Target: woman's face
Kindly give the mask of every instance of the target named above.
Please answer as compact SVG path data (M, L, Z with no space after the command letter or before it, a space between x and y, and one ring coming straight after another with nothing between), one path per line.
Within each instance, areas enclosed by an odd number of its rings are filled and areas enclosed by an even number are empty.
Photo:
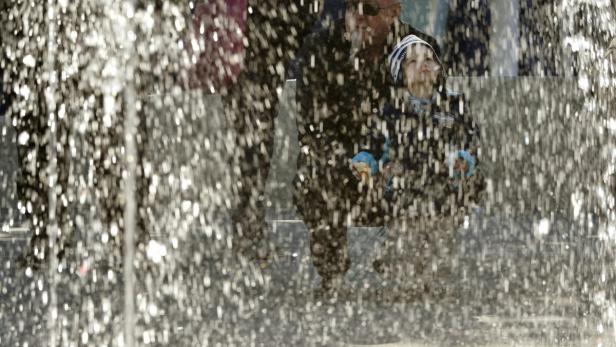
M433 88L436 83L440 71L440 67L433 54L432 50L428 47L422 44L415 44L407 47L407 55L404 64L404 73L405 81L407 86L420 86Z

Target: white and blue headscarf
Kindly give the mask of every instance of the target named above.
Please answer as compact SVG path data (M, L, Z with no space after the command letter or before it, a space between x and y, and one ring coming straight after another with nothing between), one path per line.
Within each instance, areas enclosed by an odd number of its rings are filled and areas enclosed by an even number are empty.
M394 83L399 84L402 80L402 75L400 71L406 58L408 46L409 47L412 45L418 44L422 44L430 48L432 51L435 59L440 66L443 66L434 48L426 41L422 39L415 35L408 35L401 40L394 48L393 52L388 56L388 61L390 68L390 72L393 79Z

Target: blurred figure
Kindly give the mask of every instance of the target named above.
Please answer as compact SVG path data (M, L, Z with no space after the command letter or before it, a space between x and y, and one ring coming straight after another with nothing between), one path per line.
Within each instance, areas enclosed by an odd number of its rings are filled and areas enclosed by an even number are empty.
M403 11L402 21L410 23L416 28L434 37L442 48L444 54L441 58L449 70L448 74L462 76L483 76L490 71L490 34L492 27L491 10L487 0L472 1L468 0L407 0L402 2Z
M491 14L488 2L485 0L450 0L445 27L445 35L444 39L445 53L443 60L448 69L448 74L464 76L484 76L490 71L490 44Z
M270 167L274 134L274 121L278 111L279 99L287 75L287 65L294 59L303 37L310 32L322 8L322 1L264 0L216 0L208 3L198 3L194 11L194 27L198 41L202 46L191 76L192 85L221 94L225 112L236 132L236 168L237 182L234 188L235 201L233 201L232 220L234 232L233 250L248 260L263 264L267 261L272 251L264 238L265 224L265 185Z
M238 82L238 78L243 66L246 50L244 41L247 28L248 13L247 8L247 0L232 0L228 1L216 1L197 4L191 11L191 31L187 41L188 50L196 59L189 72L189 82L191 88L202 88L212 93L220 92L225 94L228 89Z
M381 256L374 264L376 270L389 278L406 284L410 282L412 287L419 290L432 289L433 282L445 279L451 271L455 242L455 232L466 214L477 204L483 183L478 172L478 161L479 129L472 116L464 95L447 90L443 65L434 48L427 42L414 35L404 38L393 50L389 58L389 63L392 79L399 88L395 97L385 105L375 124L371 135L377 145L369 152L364 152L375 158L380 155L382 171L384 185L375 189L383 191L382 197L389 202L389 238L381 252Z
M392 95L393 90L387 66L387 56L390 48L404 36L412 32L433 42L434 40L399 21L400 9L400 0L347 0L344 19L332 22L321 31L312 35L306 39L302 53L305 58L302 66L297 88L299 145L298 169L295 181L294 202L309 231L313 261L321 280L321 289L329 293L340 288L344 276L350 265L347 251L346 230L349 225L383 225L385 220L381 201L365 195L366 186L357 181L351 168L351 158L357 150L365 145L366 123Z
M562 20L556 21L553 19L558 16L558 8L561 2L552 0L520 0L519 21L520 49L518 64L519 76L555 76L563 74L563 65L560 34L562 30L561 24Z

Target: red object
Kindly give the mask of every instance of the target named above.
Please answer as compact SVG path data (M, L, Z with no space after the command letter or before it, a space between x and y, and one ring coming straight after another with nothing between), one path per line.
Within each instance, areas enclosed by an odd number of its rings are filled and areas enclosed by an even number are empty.
M193 65L189 71L190 77L189 82L191 88L205 88L215 92L228 87L236 81L241 71L245 53L244 43L245 39L247 15L247 0L211 0L206 3L196 4L194 11L190 39L187 43L189 52L193 54Z

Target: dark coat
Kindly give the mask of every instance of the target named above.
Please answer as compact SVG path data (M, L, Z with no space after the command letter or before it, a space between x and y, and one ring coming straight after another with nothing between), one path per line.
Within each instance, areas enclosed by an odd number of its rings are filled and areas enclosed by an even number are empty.
M351 45L344 37L344 21L336 21L330 26L306 39L302 51L304 59L297 85L299 155L298 160L298 171L295 181L296 190L295 201L303 217L309 224L312 215L320 208L339 212L342 216L358 206L360 210L375 212L366 214L357 223L378 223L376 219L383 215L380 197L362 191L350 168L351 158L360 148L369 132L373 115L378 114L387 101L392 99L395 89L390 76L387 57L391 49L398 40L411 33L425 38L436 46L435 40L402 23L393 26L382 56L375 62L363 61L361 53L351 59Z
M451 154L464 149L475 157L479 143L479 130L470 113L470 109L463 94L445 92L436 95L428 105L416 108L403 100L385 105L376 122L381 124L372 130L365 150L371 153L375 158L379 158L382 166L394 166L394 179L385 182L381 188L385 190L383 197L399 208L420 210L422 203L424 208L432 209L437 214L450 214L452 203L456 206L465 205L472 201L476 201L478 192L482 190L482 181L479 177L478 170L474 170L474 177L466 178L464 188L459 190L461 181L453 178L449 168ZM404 107L394 107L395 103Z
M299 143L298 174L296 178L296 203L307 219L306 211L321 206L347 213L358 207L363 215L357 217L357 224L373 224L396 211L413 206L420 210L420 204L438 214L448 214L458 207L478 200L478 194L484 184L479 176L458 184L451 178L448 163L450 154L458 150L465 150L476 154L479 140L479 130L472 118L464 95L446 92L438 93L425 112L416 112L411 108L402 106L405 102L397 96L398 92L391 79L385 50L379 62L367 63L350 59L350 43L343 38L344 22L338 22L333 26L308 38L305 47L305 62L297 86ZM351 168L351 159L361 151L369 152L380 161L381 169L387 163L396 163L401 167L392 185L374 182L372 187L360 185ZM419 35L438 47L431 38L409 27L404 27L397 31L393 30L388 48L393 47L397 37L403 37L411 33ZM386 143L388 158L383 158Z

